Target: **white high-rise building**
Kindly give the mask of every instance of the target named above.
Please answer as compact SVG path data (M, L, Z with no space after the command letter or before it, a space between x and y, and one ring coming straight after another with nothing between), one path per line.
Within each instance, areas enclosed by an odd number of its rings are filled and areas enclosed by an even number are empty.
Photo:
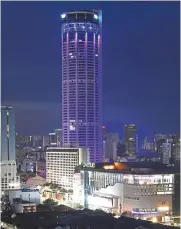
M48 147L46 153L46 178L47 182L51 182L60 186L68 190L69 189L73 189L73 178L75 167L83 163L88 163L89 161L89 151L85 148L70 148Z
M17 172L16 161L12 160L6 161L1 161L1 195L3 195L5 190L14 189L19 189L20 187L20 178L21 177L17 176Z

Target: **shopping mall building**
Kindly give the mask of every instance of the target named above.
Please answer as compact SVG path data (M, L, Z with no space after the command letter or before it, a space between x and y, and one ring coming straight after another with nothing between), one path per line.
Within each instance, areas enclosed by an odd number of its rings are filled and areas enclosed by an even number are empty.
M129 163L119 163L116 162L112 163L91 163L78 166L75 171L74 178L74 192L73 196L74 202L78 203L87 208L94 209L99 209L119 215L126 212L132 216L146 219L161 216L161 217L172 214L172 210L174 202L177 198L174 198L175 194L175 175L180 172L175 169L166 167L165 165L158 163L139 163L135 162Z

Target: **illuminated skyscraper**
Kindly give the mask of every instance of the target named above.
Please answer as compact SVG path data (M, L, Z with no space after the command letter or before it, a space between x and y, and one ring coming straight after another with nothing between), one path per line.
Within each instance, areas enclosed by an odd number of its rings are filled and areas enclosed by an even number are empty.
M90 156L90 161L100 161L102 158L102 143L101 120L101 83L102 77L101 38L102 35L101 30L102 28L101 23L102 19L101 15L101 11L93 11L77 11L61 14L62 32L61 31L62 37L62 117L63 139L63 145L71 147L84 147L89 148Z
M1 161L8 160L15 160L15 127L14 112L12 108L13 107L7 107L3 106L2 108L1 106Z
M132 124L128 124L130 125L125 125L124 132L124 139L126 147L126 149L127 153L131 156L136 154L137 148L136 137L137 139L137 129L136 125Z
M17 170L16 166L15 147L15 125L14 112L12 107L2 106L1 109L1 159L0 163L1 171L1 191L0 196L3 195L5 190L8 189L16 189L20 187L20 177L16 175L16 170Z

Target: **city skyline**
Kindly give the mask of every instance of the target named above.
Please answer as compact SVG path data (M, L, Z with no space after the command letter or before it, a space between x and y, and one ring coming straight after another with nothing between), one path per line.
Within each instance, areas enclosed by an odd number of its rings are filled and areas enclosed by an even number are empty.
M75 9L87 8L88 9L95 8L103 10L103 107L103 121L111 131L123 132L123 125L133 123L142 128L146 135L156 132L164 133L173 132L179 132L179 41L179 2L149 2L145 3L129 2L102 3L94 2L83 3L79 2L74 3L64 2L19 3L3 2L2 7L2 104L14 106L16 117L16 126L17 132L30 133L48 133L51 129L61 127L61 67L60 34L61 27L59 17L60 13ZM34 18L29 17L33 13Z

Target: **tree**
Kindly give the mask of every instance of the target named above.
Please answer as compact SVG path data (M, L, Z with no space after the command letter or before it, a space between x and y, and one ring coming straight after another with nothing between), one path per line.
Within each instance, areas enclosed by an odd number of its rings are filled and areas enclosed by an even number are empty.
M44 205L48 206L52 207L50 206L54 206L58 205L58 203L52 199L48 198L50 199L46 199L43 203Z
M1 198L1 211L3 212L7 212L11 211L11 204L7 195L3 195Z
M46 182L47 183L43 184L43 187L47 187L50 186L50 183Z
M74 205L74 208L77 209L83 209L84 208L80 203L79 205L78 203Z

